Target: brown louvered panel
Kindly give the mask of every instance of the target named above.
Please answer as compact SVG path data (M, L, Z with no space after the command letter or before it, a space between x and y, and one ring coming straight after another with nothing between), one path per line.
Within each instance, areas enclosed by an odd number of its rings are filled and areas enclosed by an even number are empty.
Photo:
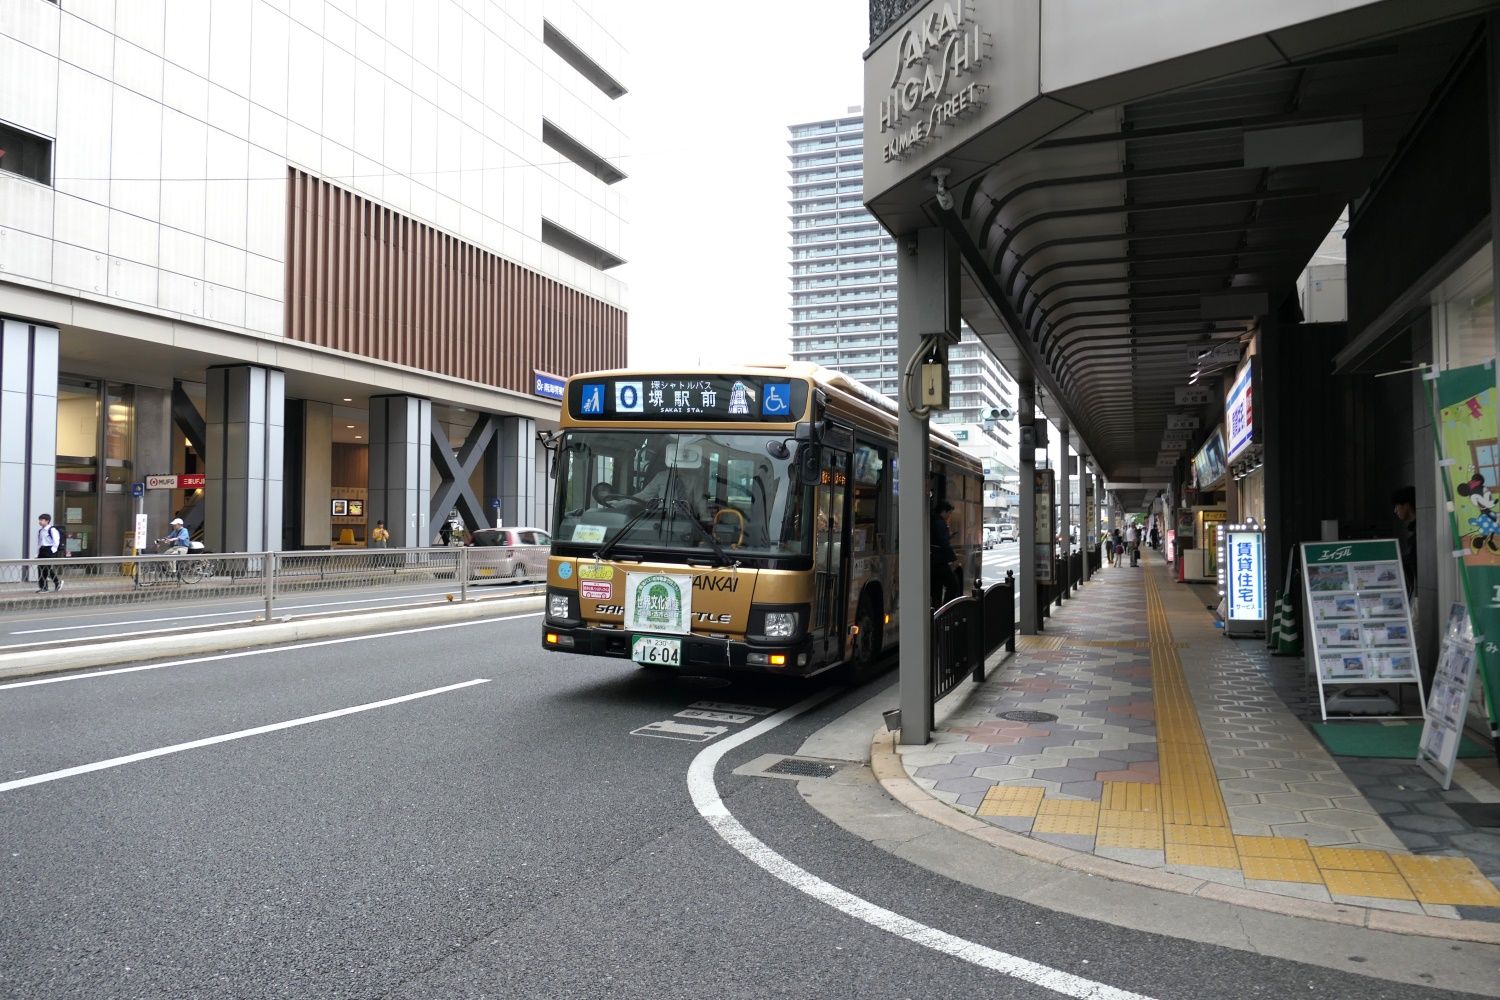
M490 385L530 393L532 366L565 375L592 368L619 367L625 363L625 312L479 247L296 169L289 172L285 320L287 338Z

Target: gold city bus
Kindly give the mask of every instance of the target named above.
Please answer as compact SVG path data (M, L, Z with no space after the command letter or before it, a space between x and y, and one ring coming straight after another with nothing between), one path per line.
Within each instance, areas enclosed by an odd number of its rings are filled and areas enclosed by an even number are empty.
M620 370L575 375L567 381L552 472L557 481L544 625L544 649L628 659L645 666L712 674L749 670L807 676L844 664L853 677L866 676L897 639L897 501L954 504L952 534L965 582L972 582L981 557L981 469L946 433L931 434L930 469L917 488L900 478L896 453L898 417L894 403L844 375L805 362L702 373Z

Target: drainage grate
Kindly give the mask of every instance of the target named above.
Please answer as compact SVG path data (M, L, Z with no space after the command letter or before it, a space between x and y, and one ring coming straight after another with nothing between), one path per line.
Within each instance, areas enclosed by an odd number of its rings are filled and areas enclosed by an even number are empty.
M1001 712L999 718L1011 721L1034 723L1056 721L1059 717L1054 714L1045 712L1024 710Z
M788 757L764 769L764 773L782 775L813 778L826 778L832 776L838 769L837 765Z

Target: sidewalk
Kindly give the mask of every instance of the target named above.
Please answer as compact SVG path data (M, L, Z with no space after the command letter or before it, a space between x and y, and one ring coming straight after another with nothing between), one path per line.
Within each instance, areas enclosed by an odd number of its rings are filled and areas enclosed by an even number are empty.
M1460 762L1463 785L1442 793L1412 761L1334 759L1280 695L1295 703L1301 690L1301 659L1271 657L1260 640L1226 640L1196 594L1170 580L1165 567L1153 557L1140 567L1106 567L1049 618L1045 635L1019 638L1017 649L943 721L928 747L896 747L907 775L930 795L992 827L1059 849L1131 867L1113 870L1162 887L1214 884L1255 892L1263 908L1341 919L1353 908L1411 916L1409 930L1422 933L1454 920L1500 923L1500 829L1468 827L1446 804L1500 799L1494 759Z

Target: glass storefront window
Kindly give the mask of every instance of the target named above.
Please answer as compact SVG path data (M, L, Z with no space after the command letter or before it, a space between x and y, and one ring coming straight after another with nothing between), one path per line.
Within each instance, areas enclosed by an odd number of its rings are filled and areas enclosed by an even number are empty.
M77 554L93 554L98 511L99 484L99 428L100 388L97 382L60 380L58 394L56 464L56 479L53 514L56 523L66 530L69 550Z

